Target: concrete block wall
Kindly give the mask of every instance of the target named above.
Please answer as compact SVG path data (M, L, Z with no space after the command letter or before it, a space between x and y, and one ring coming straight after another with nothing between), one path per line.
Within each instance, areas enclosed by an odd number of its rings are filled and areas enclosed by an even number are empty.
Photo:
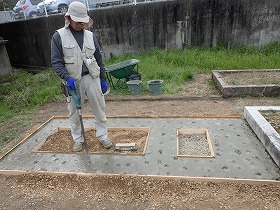
M280 1L278 0L204 0L176 0L174 1L150 2L145 2L134 5L125 5L102 8L90 11L89 14L94 21L94 25L93 30L96 34L103 48L105 59L117 55L125 53L136 53L145 51L152 48L157 48L166 50L176 48L180 49L192 46L208 46L213 47L220 43L228 46L237 45L249 45L261 47L271 42L278 41L280 37ZM64 22L63 15L54 15L56 16L43 17L35 19L0 24L0 36L9 41L6 46L11 62L13 66L50 66L50 39L55 30L63 26Z

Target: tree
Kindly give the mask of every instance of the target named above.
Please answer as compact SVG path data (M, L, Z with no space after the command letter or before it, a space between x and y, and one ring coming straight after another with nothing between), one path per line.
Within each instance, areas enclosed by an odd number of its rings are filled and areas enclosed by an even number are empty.
M10 10L14 7L18 0L0 0L0 11L6 10Z

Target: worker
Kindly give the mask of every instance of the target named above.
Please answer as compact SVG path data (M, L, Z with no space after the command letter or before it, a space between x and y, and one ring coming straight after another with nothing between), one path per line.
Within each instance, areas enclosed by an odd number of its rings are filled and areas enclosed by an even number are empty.
M109 89L105 76L105 69L101 53L100 46L94 34L88 30L92 25L93 23L92 19L88 16L86 6L80 2L74 1L69 5L68 10L64 17L65 19L65 26L54 33L51 42L51 65L57 75L65 81L69 89L75 90L75 82L79 85L82 107L84 106L85 96L87 96L90 107L95 117L96 139L107 149L111 147L112 143L108 137L105 109L105 101L104 94L108 93ZM75 105L75 101L73 99L68 101L68 109L70 114L69 118L70 120L71 132L74 142L73 151L77 152L82 150L84 140L78 112Z

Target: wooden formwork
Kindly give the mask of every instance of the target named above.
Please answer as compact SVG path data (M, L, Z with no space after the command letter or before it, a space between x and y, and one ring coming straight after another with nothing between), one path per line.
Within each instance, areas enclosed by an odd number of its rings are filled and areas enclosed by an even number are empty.
M177 132L177 156L180 157L184 157L201 158L211 158L215 157L212 145L210 138L209 133L207 129L178 129ZM180 144L179 139L181 135L191 135L193 134L200 134L204 135L208 145L210 153L210 155L181 155L179 154Z
M145 155L145 153L149 137L150 132L150 128L146 127L108 127L108 132L113 131L142 131L146 133L147 134L146 137L145 142L142 153L129 153L129 151L125 152L127 153L122 152L114 153L115 155L120 154L133 155L131 156L138 155ZM48 141L51 136L50 134L48 137L35 147L32 151L32 152L41 153L60 153L62 152L49 151L43 150L45 151L40 151L40 148ZM67 127L58 127L54 133L56 132L63 131L63 130L70 131L71 129ZM84 128L85 132L92 130L97 130L94 128ZM77 152L70 151L68 152L63 152L64 154L75 153ZM104 154L112 154L110 153L101 153ZM92 153L99 153L97 152L89 152Z
M280 181L273 180L269 180L247 179L228 178L208 177L201 177L179 176L170 176L154 175L150 175L128 174L98 174L90 173L68 172L51 172L41 171L35 172L19 170L0 170L0 175L10 176L25 175L31 174L36 175L45 175L56 176L75 175L81 177L86 177L101 176L105 178L111 179L113 177L120 177L118 176L127 177L137 177L145 179L146 178L152 178L162 180L168 180L173 179L171 180L193 181L205 182L222 183L240 183L252 185L271 185L279 187L280 185Z

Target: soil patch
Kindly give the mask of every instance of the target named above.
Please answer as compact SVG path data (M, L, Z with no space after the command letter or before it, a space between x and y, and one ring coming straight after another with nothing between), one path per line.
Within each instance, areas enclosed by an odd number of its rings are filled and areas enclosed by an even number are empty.
M222 77L225 82L229 85L259 85L276 84L280 84L280 79L279 81L280 75L280 71L253 70L247 71L243 70L245 71L238 71L230 72L232 71L225 72L221 72Z
M276 131L279 135L280 133L280 111L270 110L272 111L268 110L270 111L260 111L260 112L262 115L268 122Z
M86 138L89 148L89 153L95 153L112 154L110 153L119 154L144 155L149 134L149 128L108 128L108 134L113 144L111 148L107 149L106 150L96 138L96 130L92 128L93 129L85 129L85 134ZM51 135L37 148L33 151L46 152L53 152L68 153L72 153L72 148L74 143L71 134L70 128L68 129L63 128L59 128L55 133ZM125 151L119 151L115 150L116 143L136 143L137 147L137 150ZM84 150L80 152L85 152Z

